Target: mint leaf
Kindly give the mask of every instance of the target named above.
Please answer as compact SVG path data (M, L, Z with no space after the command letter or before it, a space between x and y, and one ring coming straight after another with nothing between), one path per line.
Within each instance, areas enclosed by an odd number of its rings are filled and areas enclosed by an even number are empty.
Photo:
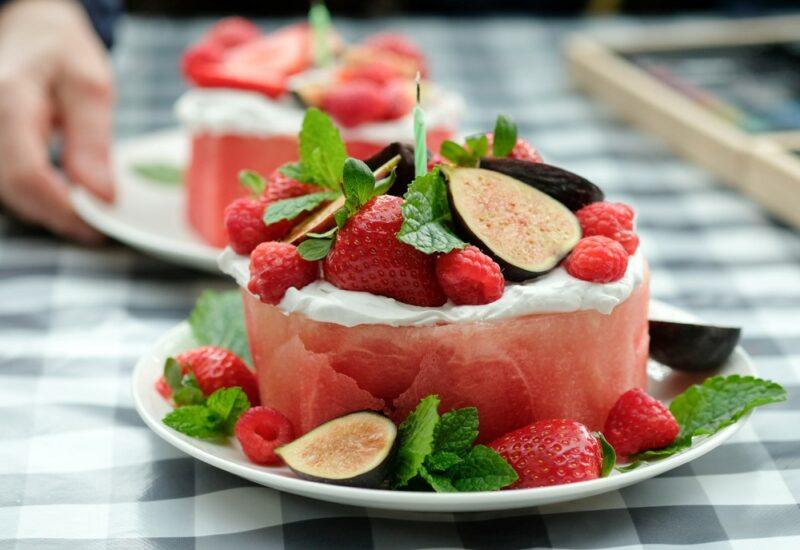
M249 364L251 360L244 321L243 305L240 293L236 291L217 292L210 290L206 290L201 294L188 318L193 337L199 345L215 345L229 350Z
M446 183L439 169L435 169L429 173L414 179L404 196L404 204L402 205L403 223L397 237L400 241L410 245L426 254L441 253L447 253L454 249L466 247L466 243L457 237L451 230L448 225L452 218L447 193Z
M460 455L452 452L444 451L435 452L427 456L425 462L425 467L432 472L444 472L460 462L462 459Z
M450 140L444 140L440 146L440 155L445 158L451 161L458 166L474 166L474 160L471 155L470 152L460 145Z
M478 435L479 419L477 410L474 406L446 412L437 425L434 434L434 453L453 453L459 458L469 451Z
M279 173L291 179L294 179L303 182L307 181L309 179L307 175L303 170L300 162L296 162L292 163L287 163L278 168Z
M351 214L349 208L346 206L344 206L338 210L334 214L334 219L338 228L344 227Z
M167 383L173 390L179 388L181 384L183 376L183 372L182 368L174 358L170 357L166 359L163 371L163 375Z
M166 415L163 420L163 423L179 432L192 437L209 440L217 440L222 438L224 434L221 428L221 419L219 415L205 406L201 405L190 405L175 409Z
M437 492L456 492L458 491L453 485L449 478L440 474L433 473L427 470L425 466L421 466L419 472L420 477L432 487Z
M398 431L399 445L395 461L395 477L393 485L395 488L404 486L419 473L420 468L423 464L425 459L431 452L433 448L434 430L439 419L438 408L440 401L438 396L430 395L421 400L418 405L401 424Z
M501 114L497 116L493 137L493 149L492 153L494 157L502 158L508 156L511 152L516 144L518 134L516 125L510 117Z
M386 177L376 182L372 195L375 196L385 194L388 192L395 182L397 176L396 169L392 169L391 173Z
M144 164L136 164L132 166L132 171L139 176L149 180L153 182L174 185L180 185L183 181L184 172L181 167L166 163L158 163Z
M184 375L178 387L173 390L172 398L176 405L180 406L193 405L201 405L205 403L205 397L193 373L189 373Z
M262 195L267 185L266 180L260 175L257 172L249 170L243 170L239 172L238 177L240 184L249 190L254 196L258 196Z
M634 461L659 459L672 455L691 446L693 437L713 434L734 423L748 412L759 406L785 401L787 397L786 391L777 383L750 376L731 375L713 377L706 380L700 385L693 385L673 400L670 406L670 410L680 426L680 432L675 442L666 448L643 452L631 457ZM638 466L632 464L629 469Z
M344 143L338 130L328 115L316 108L311 108L306 111L299 138L299 151L303 174L312 182L332 190L338 190L341 179L344 162L347 157Z
M601 477L607 477L611 473L615 466L616 462L616 452L613 446L609 443L601 432L594 432L593 434L599 441L601 446L602 454Z
M301 257L309 261L315 261L320 260L326 257L333 243L333 238L310 238L305 240L298 245L297 250Z
M467 148L477 164L477 160L484 156L488 153L488 139L486 134L477 134L466 138L465 140Z
M346 158L343 170L343 188L346 199L346 203L351 211L356 211L373 197L375 186L375 178L369 167L363 162L354 158Z
M277 201L269 205L264 213L263 220L266 225L270 225L278 222L282 220L292 220L304 212L314 210L320 205L325 202L334 200L339 196L339 192L318 192Z
M488 447L481 445L475 445L461 462L457 464L448 471L452 484L460 492L474 491L492 491L501 489L517 481L518 477L514 469L497 453Z
M222 431L227 435L232 435L234 426L240 415L251 407L248 397L240 387L231 387L229 388L221 388L209 396L206 405L209 409L220 417L221 427Z

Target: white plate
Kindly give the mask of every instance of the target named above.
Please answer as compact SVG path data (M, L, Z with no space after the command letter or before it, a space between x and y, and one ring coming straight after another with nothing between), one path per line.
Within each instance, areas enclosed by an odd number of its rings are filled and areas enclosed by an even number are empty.
M132 171L132 165L162 163L185 166L187 162L187 141L183 131L175 129L142 135L116 144L113 151L113 172L117 189L117 198L114 204L106 204L79 187L75 187L72 194L73 205L80 216L98 230L128 245L172 262L217 273L216 257L222 250L205 244L189 225L185 215L183 186L158 183L143 178Z
M615 472L606 478L551 487L476 493L436 493L393 491L344 487L303 480L296 477L286 467L260 467L249 462L233 440L229 445L209 443L185 436L165 426L160 420L172 409L154 389L154 383L161 374L166 357L195 346L188 324L184 322L173 328L158 341L150 352L139 360L133 373L133 394L136 408L145 423L164 440L190 455L211 465L267 487L321 500L358 506L397 510L442 512L482 511L520 508L573 500L615 490L651 478L704 455L720 445L742 427L750 415L714 435L698 441L688 450L663 460L642 466L628 473ZM649 393L667 402L691 384L703 381L709 373L697 375L678 372L652 362L647 370L650 377ZM749 356L738 347L728 362L714 374L731 374L754 375L755 371ZM660 319L692 319L687 314L658 302L651 302L651 316Z

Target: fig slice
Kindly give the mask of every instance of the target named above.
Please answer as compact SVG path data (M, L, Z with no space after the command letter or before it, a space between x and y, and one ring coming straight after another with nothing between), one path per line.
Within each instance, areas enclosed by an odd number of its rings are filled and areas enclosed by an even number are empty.
M371 411L360 411L339 417L322 424L290 443L280 447L275 451L295 474L304 479L326 483L360 487L379 487L389 474L397 444L397 428L391 420L379 413Z
M456 223L468 241L476 244L499 263L507 279L514 281L527 280L543 274L554 268L570 251L581 238L581 228L575 215L563 204L544 193L518 180L498 172L478 168L444 167L443 171L447 179L451 205Z
M650 357L663 364L678 370L691 371L701 371L715 369L724 364L733 352L740 339L741 328L653 320L649 320L650 342Z
M589 204L604 200L604 193L600 188L583 177L558 167L542 163L537 163L518 159L502 158L487 158L480 159L480 167L502 173L525 183L554 198L574 212Z
M415 150L413 145L397 142L392 142L380 151L364 161L371 170L375 171L399 155L399 158L396 168L396 178L394 183L387 194L403 197L409 185L415 178L415 160L414 158Z

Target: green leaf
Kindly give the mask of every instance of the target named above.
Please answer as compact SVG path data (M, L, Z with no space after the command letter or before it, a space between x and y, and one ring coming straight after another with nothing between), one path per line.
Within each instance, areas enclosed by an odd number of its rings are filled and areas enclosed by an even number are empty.
M375 186L375 178L369 167L363 162L354 158L347 158L344 164L343 175L343 189L346 199L346 203L352 212L356 211L373 197Z
M180 406L193 405L201 405L205 403L206 399L193 373L187 373L182 379L178 387L173 390L172 398L176 405Z
M419 472L420 477L424 480L437 492L456 492L458 491L447 476L428 471L425 466L421 466Z
M493 149L492 153L494 157L502 158L508 156L511 152L516 144L517 140L517 127L513 120L509 117L501 114L497 116L493 138Z
M448 473L454 487L460 492L475 491L492 491L501 489L517 481L518 477L514 469L497 453L488 447L481 445L477 445L470 450L463 460L450 469Z
M326 257L333 243L333 239L329 238L310 238L305 240L298 245L297 250L301 257L309 261L315 261L320 260Z
M316 108L309 108L305 114L299 139L299 152L303 173L315 183L333 190L338 190L342 177L342 173L345 160L347 158L345 146L338 130L328 115Z
M693 385L673 400L670 406L670 410L680 426L680 432L675 442L666 448L643 452L630 457L635 461L660 459L674 454L691 446L693 437L713 434L734 423L747 413L755 408L763 405L785 401L787 397L786 391L779 384L750 376L731 375L713 377L706 380L700 385Z
M334 214L334 219L338 228L343 228L350 216L350 210L345 206L337 210Z
M184 172L182 168L173 164L163 163L144 163L140 164L136 164L132 166L132 171L139 176L154 182L163 184L178 185L182 184L183 180Z
M248 170L243 170L239 172L238 177L240 184L249 190L255 196L261 196L265 190L267 185L266 180L261 175L254 171Z
M454 249L466 247L466 243L457 237L448 226L452 217L448 200L446 184L440 170L436 168L427 174L416 178L410 185L404 197L404 202L402 206L403 223L397 235L399 240L427 254L440 253L447 253Z
M183 371L181 367L175 359L171 357L166 359L163 371L163 375L170 388L175 389L180 388L183 376Z
M472 159L474 159L475 165L480 158L485 156L488 152L488 139L486 134L479 134L465 138L465 140Z
M217 292L210 290L206 290L201 294L188 318L193 337L199 345L215 345L229 350L241 358L246 362L251 364L251 360L244 321L243 305L240 293L236 291Z
M389 176L386 177L377 182L376 182L372 196L376 196L386 194L394 184L396 180L396 169L393 169Z
M209 440L218 440L222 438L224 434L221 428L222 420L219 415L203 405L190 405L175 409L165 416L163 420L164 424L179 432L192 437Z
M304 171L300 162L296 162L292 163L287 163L278 168L278 171L283 175L291 179L294 179L303 182L307 182L308 178Z
M323 203L334 200L339 196L339 192L318 192L277 201L269 205L264 213L263 220L266 225L270 225L278 222L282 220L292 220L304 212L313 210Z
M220 417L222 430L227 435L232 435L234 426L240 415L244 412L249 409L251 405L247 396L240 387L220 388L209 396L206 405L208 409L212 411Z
M474 406L446 412L437 425L434 434L434 453L452 453L459 457L464 456L471 448L478 435L479 419L477 410Z
M436 472L444 472L452 467L462 461L462 459L460 455L453 452L443 451L438 452L434 452L426 457L425 466L429 471Z
M395 461L395 472L394 487L401 487L406 485L411 479L417 475L426 457L431 453L433 446L434 430L439 419L438 408L440 401L438 396L430 395L421 400L417 407L401 424L398 431L399 445Z
M309 232L306 233L306 236L310 238L323 239L329 239L333 237L338 231L338 227L335 226L328 230L323 233Z
M601 477L607 477L613 470L616 464L616 452L613 446L609 443L601 432L594 432L593 434L600 442L602 453Z
M450 140L444 140L440 147L440 155L445 158L451 161L455 164L459 166L469 165L471 158L470 153L462 146Z

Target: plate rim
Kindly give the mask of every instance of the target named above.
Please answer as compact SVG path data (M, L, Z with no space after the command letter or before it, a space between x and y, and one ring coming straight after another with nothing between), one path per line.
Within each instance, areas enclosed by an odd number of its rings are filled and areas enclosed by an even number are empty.
M277 490L325 501L387 510L441 512L509 510L575 500L617 490L651 478L678 467L710 452L728 440L748 423L753 411L749 412L733 424L716 433L701 440L682 452L660 461L649 463L627 473L615 472L613 476L569 484L505 491L462 493L439 493L357 488L314 482L267 471L263 466L237 464L199 447L191 438L173 431L149 413L139 389L149 386L141 383L150 362L169 342L190 335L190 327L185 319L167 331L138 359L132 374L131 388L136 411L148 427L163 440L196 459L258 484ZM751 376L758 376L750 356L738 345L734 353ZM651 299L651 303L687 314L684 310Z

